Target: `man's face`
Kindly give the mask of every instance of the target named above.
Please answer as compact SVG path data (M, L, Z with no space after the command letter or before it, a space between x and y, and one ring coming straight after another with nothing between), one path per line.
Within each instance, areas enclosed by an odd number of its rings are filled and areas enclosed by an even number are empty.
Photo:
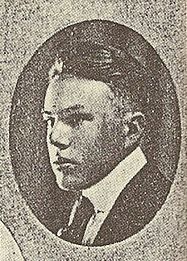
M44 118L47 122L47 143L50 161L53 171L56 177L57 182L60 188L74 190L82 190L96 183L105 177L122 159L122 153L124 140L122 120L116 115L114 102L115 98L111 90L105 83L93 80L79 79L74 77L63 80L57 79L50 82L46 94L44 108Z

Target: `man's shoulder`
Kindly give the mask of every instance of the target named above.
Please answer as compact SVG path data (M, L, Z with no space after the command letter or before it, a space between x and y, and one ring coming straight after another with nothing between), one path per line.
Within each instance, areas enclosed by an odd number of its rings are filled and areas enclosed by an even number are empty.
M170 189L171 183L169 180L167 180L154 163L147 163L131 180L123 190L118 198L100 230L95 242L97 244L110 244L116 242L121 241L135 234L142 229L145 225L149 223L163 204L167 196Z
M171 183L160 171L157 166L153 163L147 163L132 179L127 185L122 192L116 202L114 208L118 208L119 204L121 211L123 206L126 211L126 208L131 206L134 208L136 207L137 211L144 209L150 208L159 209L163 203L170 189Z

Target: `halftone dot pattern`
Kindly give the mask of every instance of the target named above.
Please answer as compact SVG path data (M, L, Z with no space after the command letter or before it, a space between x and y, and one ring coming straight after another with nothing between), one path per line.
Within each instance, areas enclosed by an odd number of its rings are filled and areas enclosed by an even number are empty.
M25 1L7 1L1 10L3 17L1 27L5 32L3 39L1 97L1 172L3 185L2 194L3 210L1 216L4 223L10 230L20 248L25 260L134 260L170 260L185 260L184 243L185 237L184 224L185 220L184 205L185 182L184 175L186 167L184 163L184 134L182 139L181 159L179 163L178 173L165 204L149 225L144 228L141 232L123 242L110 246L94 248L90 248L73 245L58 238L51 233L39 222L22 197L15 180L10 162L9 149L9 118L13 92L18 78L23 69L39 46L56 32L71 24L85 20L96 19L107 19L131 27L142 35L153 46L168 68L174 81L179 99L180 110L184 118L184 104L185 89L183 85L184 67L182 61L184 53L184 5L183 1L133 1L76 1L51 1L44 0L31 2ZM186 126L182 117L182 132Z

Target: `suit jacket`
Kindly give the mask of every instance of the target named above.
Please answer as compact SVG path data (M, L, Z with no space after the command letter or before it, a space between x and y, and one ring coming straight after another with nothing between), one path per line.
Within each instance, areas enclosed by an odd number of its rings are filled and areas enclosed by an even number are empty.
M171 182L164 177L160 172L156 166L147 163L141 170L128 184L121 193L109 214L102 225L100 230L95 239L94 244L95 246L99 246L106 245L121 241L135 234L141 230L147 224L152 220L156 213L161 207L166 199L170 189Z
M123 240L135 234L145 227L153 218L158 210L160 209L166 199L170 189L171 182L165 178L154 164L147 163L140 171L139 173L135 175L123 190L120 195L117 199L114 205L109 214L102 225L95 239L93 246L99 246L112 244ZM71 211L72 203L70 207L65 209L61 208L62 212L59 215L48 227L52 232L56 234L58 230L62 227L62 223L65 222L67 223L67 219ZM70 204L66 204L66 206L70 206ZM65 215L61 214L64 213ZM63 234L62 237L63 240Z

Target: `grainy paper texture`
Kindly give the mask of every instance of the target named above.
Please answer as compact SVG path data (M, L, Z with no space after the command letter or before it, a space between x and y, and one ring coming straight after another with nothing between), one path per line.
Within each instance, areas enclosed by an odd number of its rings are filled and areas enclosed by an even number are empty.
M1 227L2 231L1 242L3 260L21 260L20 251L24 260L126 260L130 261L143 260L151 261L172 260L181 261L186 260L186 251L185 247L186 235L186 206L185 202L186 196L186 185L185 136L186 124L184 119L186 115L185 105L186 87L184 83L185 57L184 47L185 43L185 6L184 1L158 1L154 0L144 1L111 1L80 1L5 1L1 1L1 52L1 78L0 103L1 137L0 146L1 150L0 161L0 170L2 186L1 198L2 206L1 219L3 223ZM177 172L166 200L162 207L151 221L141 230L125 240L111 245L96 247L74 245L57 237L52 233L37 219L35 214L24 199L15 180L14 169L11 164L9 145L9 123L13 96L19 76L33 55L44 42L60 30L67 26L93 19L108 20L131 28L140 34L151 44L166 66L169 71L174 84L179 105L181 126L181 148ZM167 165L160 164L161 171ZM28 185L27 176L23 183ZM172 140L166 139L165 145ZM175 153L171 152L167 159Z

